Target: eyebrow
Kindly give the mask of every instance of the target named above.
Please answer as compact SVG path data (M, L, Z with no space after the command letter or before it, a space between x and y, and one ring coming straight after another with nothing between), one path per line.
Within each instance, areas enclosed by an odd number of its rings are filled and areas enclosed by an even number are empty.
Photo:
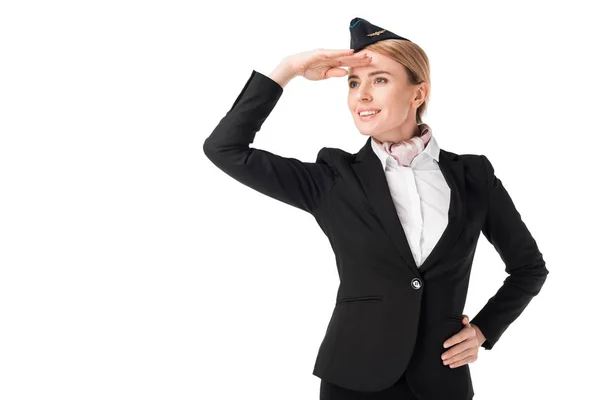
M379 74L387 74L393 76L390 72L382 70L379 70L368 73L368 77L370 77ZM350 75L348 78L348 80L355 78L360 78L356 75Z

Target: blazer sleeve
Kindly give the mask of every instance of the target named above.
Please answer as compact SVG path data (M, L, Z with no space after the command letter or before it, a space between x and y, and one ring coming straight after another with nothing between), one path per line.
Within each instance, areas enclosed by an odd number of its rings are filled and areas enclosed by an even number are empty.
M256 134L277 103L283 92L283 88L271 78L253 70L248 80L230 109L205 141L203 148L205 154L216 167L241 183L267 196L308 212L315 210L325 198L335 182L337 175L330 165L324 161L329 158L329 148L322 148L317 155L316 162L303 162L297 159L283 157L265 150L249 147L254 140Z
M509 325L522 313L533 297L539 293L549 272L546 268L544 259L534 239L523 221L512 200L499 178L495 176L493 166L485 155L481 155L488 181L489 202L482 231L486 238L496 249L505 265L505 270L509 275L497 292L470 322L478 326L487 340L481 346L490 351Z

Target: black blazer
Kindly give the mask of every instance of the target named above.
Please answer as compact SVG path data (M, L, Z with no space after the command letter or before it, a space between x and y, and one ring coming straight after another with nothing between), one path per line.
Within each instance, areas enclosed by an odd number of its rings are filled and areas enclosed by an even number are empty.
M436 246L420 268L416 266L390 194L384 171L371 146L370 137L357 154L351 154L336 148L321 148L315 163L282 157L264 150L248 147L283 93L283 88L270 78L254 70L230 109L204 143L204 152L214 165L239 182L268 196L310 213L328 238L335 255L340 282L332 315L316 358L313 374L321 379L352 390L379 391L391 386L405 373L408 383L420 399L468 400L474 395L468 364L457 368L450 368L442 364L443 342L462 328L461 318L466 298L474 253L481 231L499 253L510 275L496 293L470 322L479 326L487 341L481 346L490 350L510 324L520 315L545 282L548 272L538 247L489 161L484 155L458 154L440 149L439 166L452 191L448 225Z

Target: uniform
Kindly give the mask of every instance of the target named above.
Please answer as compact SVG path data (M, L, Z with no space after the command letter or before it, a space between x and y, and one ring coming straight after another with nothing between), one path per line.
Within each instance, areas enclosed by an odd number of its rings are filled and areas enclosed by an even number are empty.
M453 369L442 364L443 342L463 328L461 318L466 298L474 253L481 231L499 253L510 276L472 321L488 339L481 346L490 351L503 333L540 291L548 273L541 253L489 160L483 155L461 155L439 149L439 167L451 192L447 226L436 245L421 265L417 266L395 208L381 163L374 152L370 136L359 151L353 154L336 148L324 147L319 151L315 162L303 162L249 146L283 93L283 87L258 71L253 71L231 108L204 142L204 152L214 165L239 182L267 196L310 213L329 240L335 255L340 282L330 320L316 358L313 374L322 379L321 396L323 400L345 399L468 400L474 396L469 364ZM381 32L379 27L365 23L365 31ZM354 19L355 28L366 21ZM365 43L356 40L356 49Z

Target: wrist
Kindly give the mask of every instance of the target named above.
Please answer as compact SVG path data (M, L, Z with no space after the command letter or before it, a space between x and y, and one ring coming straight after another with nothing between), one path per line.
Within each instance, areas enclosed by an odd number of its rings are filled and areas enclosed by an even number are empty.
M487 339L485 337L478 326L473 324L471 324L475 330L479 345L483 344Z
M291 70L288 65L282 62L269 74L269 77L276 82L283 88L296 76Z

